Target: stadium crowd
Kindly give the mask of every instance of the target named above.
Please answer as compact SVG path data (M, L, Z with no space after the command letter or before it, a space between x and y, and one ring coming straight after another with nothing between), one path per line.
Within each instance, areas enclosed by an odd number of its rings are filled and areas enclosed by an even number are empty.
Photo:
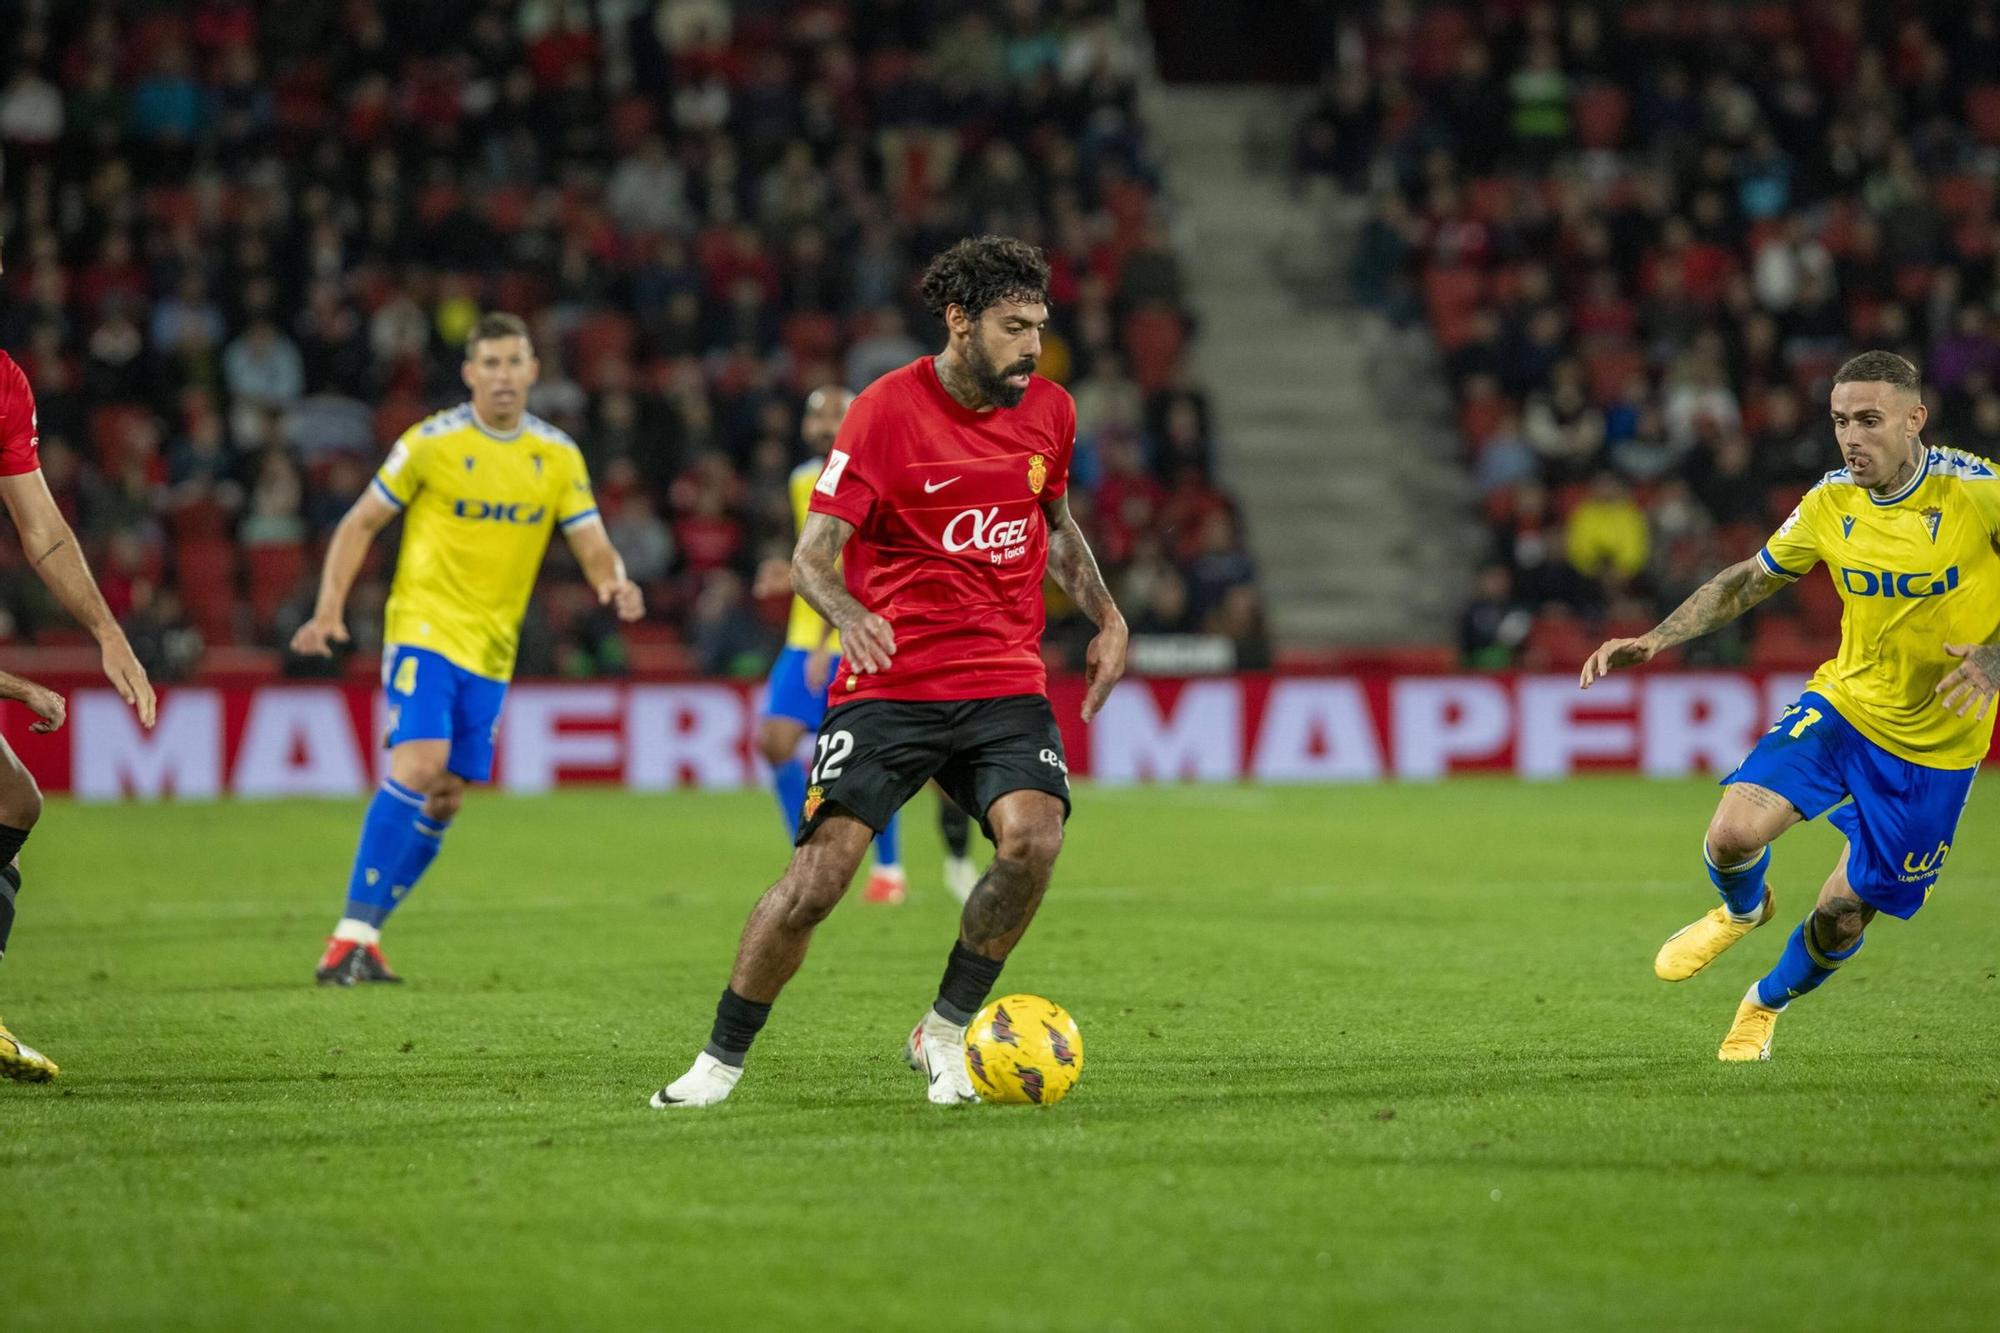
M1229 633L1248 659L1268 650L1237 513L1211 479L1209 406L1181 354L1191 326L1133 91L1138 64L1107 0L1014 0L996 7L935 0L425 0L291 0L278 7L235 0L0 0L0 119L6 271L0 337L37 389L44 470L149 667L168 680L198 669L205 644L281 645L310 608L320 546L398 432L457 400L460 343L483 308L528 317L543 364L530 409L573 435L585 451L612 538L649 595L649 619L622 630L599 612L559 542L523 635L522 674L589 674L638 668L755 675L776 649L785 601L749 595L758 561L790 551L786 474L799 459L798 404L820 383L862 384L941 342L913 289L926 257L968 232L1007 231L1044 245L1053 264L1053 325L1040 368L1078 398L1077 506L1138 631ZM59 644L74 637L11 548L0 559L0 639ZM374 648L391 555L376 553L349 606L358 643ZM1079 653L1088 622L1052 602L1052 652Z
M1356 297L1403 323L1426 322L1440 351L1493 542L1461 624L1461 652L1470 665L1574 668L1603 634L1641 633L1721 565L1750 554L1811 484L1839 463L1825 415L1830 373L1853 350L1888 347L1922 367L1931 415L1925 439L1991 456L2000 448L2000 247L1993 200L2000 167L2000 14L1991 0L1962 3L1423 3L1389 0L1366 14L1320 5L1333 62L1295 137L1295 168L1305 189L1365 197L1370 205L1350 274ZM1808 668L1830 654L1841 612L1834 590L1817 576L1687 652L1703 661Z

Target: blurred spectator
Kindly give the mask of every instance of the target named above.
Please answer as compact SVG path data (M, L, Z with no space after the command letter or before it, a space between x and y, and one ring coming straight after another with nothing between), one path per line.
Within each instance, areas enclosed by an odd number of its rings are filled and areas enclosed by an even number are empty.
M1142 389L1121 336L1134 305L1186 328L1182 275L1133 83L1144 62L1121 12L1103 0L1022 1L986 10L928 0L860 8L732 6L717 0L463 5L465 21L442 24L435 6L310 0L303 7L34 5L21 9L0 94L9 296L0 306L0 337L29 364L42 398L45 470L100 568L118 543L120 595L157 645L193 642L179 627L195 605L211 635L253 625L265 636L300 612L298 595L252 618L218 589L176 590L166 532L316 552L398 432L464 397L458 371L463 334L482 309L513 309L530 320L542 369L529 409L577 438L595 472L607 523L682 646L723 670L770 639L737 584L789 520L783 480L800 457L794 422L804 392L839 377L860 386L940 345L911 288L923 261L966 231L989 226L1044 240L1056 268L1042 373L1074 383L1080 410L1072 493L1114 581L1128 559L1147 559L1200 586L1204 612L1261 634L1261 607L1240 594L1241 532L1207 550L1210 517L1231 507L1211 479L1215 426L1183 358L1148 366ZM520 652L523 671L623 669L634 648L597 620L560 548ZM1381 107L1348 89L1329 104L1343 163L1364 163ZM390 561L363 570L349 617L361 651L371 648ZM51 617L22 607L17 632L32 634Z
M1511 573L1504 563L1488 563L1480 567L1473 597L1461 614L1459 626L1460 662L1468 668L1491 670L1510 667L1532 623L1532 614L1514 599Z
M772 629L759 620L747 596L744 580L731 570L712 570L703 580L693 608L690 625L696 662L704 675L754 677L763 673L774 649Z
M1644 511L1637 505L1621 479L1610 473L1599 473L1591 482L1588 494L1569 515L1565 554L1571 568L1611 590L1620 589L1646 569L1650 551L1650 538Z

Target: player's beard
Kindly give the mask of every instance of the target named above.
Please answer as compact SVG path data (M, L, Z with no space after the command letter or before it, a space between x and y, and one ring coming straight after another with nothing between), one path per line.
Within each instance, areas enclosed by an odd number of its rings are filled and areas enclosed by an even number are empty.
M978 340L974 338L968 342L967 368L983 398L997 407L1010 408L1018 406L1025 396L1027 385L1011 385L1006 377L1012 374L1032 374L1035 364L1033 359L1025 358L1004 368L996 366Z

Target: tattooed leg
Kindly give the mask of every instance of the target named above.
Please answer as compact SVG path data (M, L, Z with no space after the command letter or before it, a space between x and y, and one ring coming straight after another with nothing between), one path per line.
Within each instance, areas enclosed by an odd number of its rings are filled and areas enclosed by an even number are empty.
M1789 800L1775 791L1753 784L1739 782L1727 788L1707 831L1706 850L1711 865L1719 867L1737 866L1755 858L1784 831L1804 818Z
M987 817L996 838L996 853L990 866L972 892L962 912L960 938L966 948L988 959L1004 960L1028 928L1046 890L1063 837L1061 800L1046 793L1025 790L1006 794L989 809Z

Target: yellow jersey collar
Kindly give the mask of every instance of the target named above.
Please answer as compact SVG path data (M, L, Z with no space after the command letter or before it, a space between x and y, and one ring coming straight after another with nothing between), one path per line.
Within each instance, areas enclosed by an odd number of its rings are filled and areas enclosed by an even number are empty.
M524 413L520 424L511 432L500 432L484 422L474 407L468 402L467 407L468 417L475 428L488 437L497 441L510 442L519 439L526 430L528 418Z
M1926 479L1930 470L1932 459L1932 452L1926 447L1920 446L1923 455L1912 479L1891 496L1881 497L1870 491L1869 498L1874 505L1885 507L1897 504L1913 495Z

